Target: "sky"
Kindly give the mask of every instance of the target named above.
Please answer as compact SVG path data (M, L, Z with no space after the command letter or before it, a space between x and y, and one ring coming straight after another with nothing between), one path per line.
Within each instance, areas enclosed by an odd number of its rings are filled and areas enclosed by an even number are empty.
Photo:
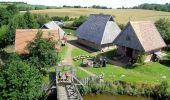
M161 4L170 3L170 0L0 0L1 1L18 1L27 2L29 4L47 5L48 6L61 6L65 5L72 6L77 5L84 6L88 6L97 5L110 7L114 8L123 7L121 6L127 7L131 7L139 5L145 3L154 3Z

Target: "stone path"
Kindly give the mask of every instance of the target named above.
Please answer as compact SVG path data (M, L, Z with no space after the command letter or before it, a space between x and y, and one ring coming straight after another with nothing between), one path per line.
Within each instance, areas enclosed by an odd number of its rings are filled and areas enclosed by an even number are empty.
M62 62L63 65L73 65L73 61L71 55L72 50L74 49L73 45L72 45L68 43L68 45L67 43L68 48L63 61Z

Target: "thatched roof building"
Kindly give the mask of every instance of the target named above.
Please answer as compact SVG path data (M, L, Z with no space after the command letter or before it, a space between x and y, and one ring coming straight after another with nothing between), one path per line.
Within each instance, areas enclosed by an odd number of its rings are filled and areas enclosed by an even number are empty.
M62 30L64 29L61 29L59 25L62 24L60 22L56 21L51 21L47 23L42 26L42 29L58 29L59 31L60 39L63 39L65 34L66 33Z
M86 22L85 22L77 29L76 34L78 38L78 42L82 43L83 44L91 47L98 50L102 49L104 47L112 45L112 43L116 37L117 37L121 30L120 29L116 23L111 15L95 14L91 14Z
M160 49L166 46L166 45L160 34L157 29L153 22L149 21L130 21L125 28L119 35L115 40L114 43L115 44L119 46L119 53L124 54L131 57L136 57L138 52L144 52L148 54L154 54L156 52L160 51Z
M59 39L59 37L58 30L52 29L54 30L50 29L18 29L16 30L15 39L15 51L20 54L24 54L29 52L26 50L26 48L27 44L31 41L33 41L38 31L42 31L43 33L43 38L51 38L56 41L60 40ZM59 46L57 46L56 49L59 49Z

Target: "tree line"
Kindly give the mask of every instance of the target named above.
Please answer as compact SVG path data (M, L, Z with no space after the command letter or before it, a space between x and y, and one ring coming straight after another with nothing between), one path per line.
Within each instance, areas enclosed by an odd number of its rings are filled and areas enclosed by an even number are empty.
M61 7L52 6L38 5L34 5L28 4L24 2L0 2L1 7L2 6L6 6L5 7L9 5L15 5L19 11L23 11L32 10L37 10L50 9L58 9Z
M162 4L151 4L146 3L142 4L138 6L133 7L133 9L145 9L150 10L163 11L170 12L170 3Z
M84 7L79 5L71 6L63 5L63 8L89 8L102 9L113 9L110 7L97 5L88 6L90 7L84 6Z

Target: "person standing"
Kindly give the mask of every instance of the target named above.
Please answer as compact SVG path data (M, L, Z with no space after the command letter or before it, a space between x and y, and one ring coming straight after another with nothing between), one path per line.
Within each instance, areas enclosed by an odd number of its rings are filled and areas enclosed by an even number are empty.
M106 67L106 58L104 58L102 62L102 67Z
M62 73L60 71L58 74L59 81L63 80L62 79Z

